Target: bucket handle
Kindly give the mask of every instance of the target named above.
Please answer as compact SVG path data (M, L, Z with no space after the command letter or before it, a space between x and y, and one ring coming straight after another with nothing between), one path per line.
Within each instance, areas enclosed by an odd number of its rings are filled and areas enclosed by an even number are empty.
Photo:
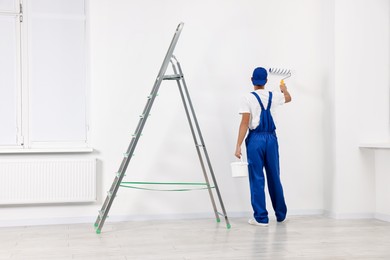
M243 161L243 156L241 154L240 161L242 163L247 163Z

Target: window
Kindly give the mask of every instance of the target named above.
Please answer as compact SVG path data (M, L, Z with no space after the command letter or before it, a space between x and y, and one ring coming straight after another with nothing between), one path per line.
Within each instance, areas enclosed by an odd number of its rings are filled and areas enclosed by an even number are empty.
M13 146L18 144L18 133L20 129L20 90L20 36L19 7L14 1L8 0L7 1L1 0L0 3L0 33L1 37L0 44L0 123L0 144L2 145Z
M73 148L88 147L88 132L87 41L85 0L0 0L0 61L0 148L14 149L61 148Z

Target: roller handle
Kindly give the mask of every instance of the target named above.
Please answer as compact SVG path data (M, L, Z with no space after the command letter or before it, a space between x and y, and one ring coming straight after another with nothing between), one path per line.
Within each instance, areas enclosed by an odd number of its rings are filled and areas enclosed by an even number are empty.
M284 88L285 86L286 88L285 83L283 78L280 82L280 88L283 93L282 89L282 85Z

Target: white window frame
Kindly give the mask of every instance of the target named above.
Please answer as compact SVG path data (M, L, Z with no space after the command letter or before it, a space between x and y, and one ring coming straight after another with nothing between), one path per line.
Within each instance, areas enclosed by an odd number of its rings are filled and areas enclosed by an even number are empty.
M0 146L0 150L7 149L20 149L24 147L21 145L22 133L21 135L22 129L22 105L21 101L22 91L22 69L21 62L18 63L16 74L17 74L16 91L17 102L16 117L17 124L16 127L16 132L17 136L15 137L17 140L17 144L13 145L4 145ZM10 16L14 17L20 21L21 21L22 16L21 3L16 1L15 0L14 10L4 11L0 11L0 16ZM19 24L15 29L16 34L17 38L16 39L17 45L16 49L17 49L16 57L19 62L22 58L21 55L22 51L21 38L21 22Z
M17 144L10 146L0 145L0 153L40 153L63 152L93 152L90 143L90 94L89 45L89 27L88 0L85 0L85 33L84 37L85 47L85 87L86 91L85 96L85 123L85 141L77 142L58 142L53 141L47 142L33 142L30 138L30 130L31 121L29 107L29 84L29 54L28 37L29 33L28 28L28 0L19 0L19 7L15 8L20 12L0 12L0 15L11 15L19 17L20 22L18 28L18 57L20 64L18 74L18 83L17 92L18 98L17 125Z

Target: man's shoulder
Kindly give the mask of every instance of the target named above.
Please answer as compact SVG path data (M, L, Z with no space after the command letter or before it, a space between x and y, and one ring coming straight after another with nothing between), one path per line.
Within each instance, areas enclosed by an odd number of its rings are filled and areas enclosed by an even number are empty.
M254 96L253 92L248 92L244 94L241 96L241 99L249 100L254 97Z

